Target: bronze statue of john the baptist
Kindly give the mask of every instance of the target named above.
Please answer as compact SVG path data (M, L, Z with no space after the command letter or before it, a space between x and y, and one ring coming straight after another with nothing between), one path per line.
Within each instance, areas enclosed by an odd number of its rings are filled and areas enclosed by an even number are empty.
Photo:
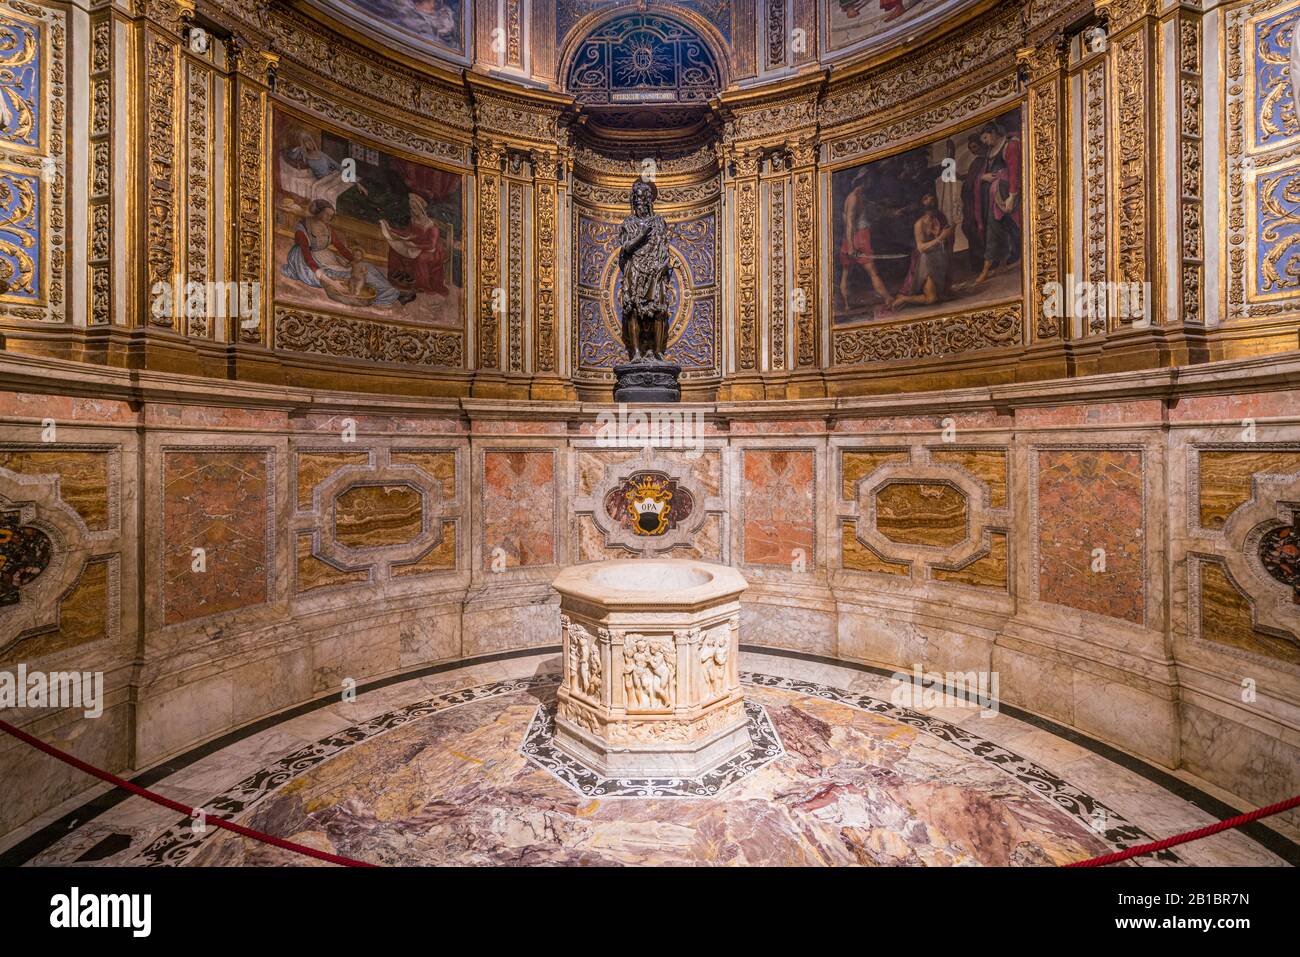
M671 268L666 222L652 210L657 190L651 182L639 180L632 185L630 196L631 215L622 222L619 234L620 245L619 262L622 279L620 306L623 341L631 361L664 360L670 315L669 287Z

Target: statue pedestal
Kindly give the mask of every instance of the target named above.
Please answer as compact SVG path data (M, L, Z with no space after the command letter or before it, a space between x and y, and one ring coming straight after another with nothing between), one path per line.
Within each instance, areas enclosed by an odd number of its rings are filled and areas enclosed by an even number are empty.
M674 403L681 401L678 379L682 370L678 364L656 359L645 359L616 365L614 369L616 380L614 398L616 402Z
M640 559L591 563L564 569L552 585L561 594L564 676L558 695L554 745L601 776L617 778L696 777L752 747L737 668L740 594L748 584L733 568L693 561Z

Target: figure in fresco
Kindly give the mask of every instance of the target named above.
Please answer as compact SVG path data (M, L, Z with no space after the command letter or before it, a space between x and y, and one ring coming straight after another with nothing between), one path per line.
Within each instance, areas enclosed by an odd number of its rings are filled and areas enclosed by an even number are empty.
M445 279L445 264L448 253L448 245L440 227L428 216L428 202L412 191L409 195L410 224L405 230L392 227L387 220L380 220L381 231L390 248L388 262L388 278L398 289L432 293L444 297L449 293Z
M844 308L849 309L854 303L850 299L851 288L855 275L855 270L861 270L868 278L872 287L888 308L892 306L893 298L886 287L877 267L871 236L871 227L868 217L868 196L869 174L865 169L855 178L843 205L844 231L840 247L841 271L839 289Z
M962 176L961 194L962 214L961 229L967 241L968 255L972 268L977 269L982 265L984 245L984 211L988 208L987 195L990 187L983 179L987 161L986 150L979 136L973 135L967 139L967 148L973 157Z
M968 306L1014 298L1023 282L1017 263L1023 258L1020 115L1014 110L966 129L963 134L834 171L831 178L833 320L838 323L892 319L904 311L912 315L932 314L953 304Z
M347 312L389 317L453 328L464 322L463 238L463 174L390 154L330 130L307 126L303 120L278 111L274 115L276 295L309 308L345 307Z
M974 281L976 285L984 282L997 271L1016 262L1020 256L1022 236L1022 211L1020 203L1021 153L1019 137L1008 134L1000 121L994 120L985 125L979 136L987 151L986 170L980 178L989 185L988 204L985 220L985 244L983 268Z
M922 211L914 225L915 248L909 273L898 296L894 300L894 307L912 304L934 304L950 296L950 269L955 228L937 207L937 199L933 191L922 195Z
M282 272L285 277L325 291L330 298L350 304L358 304L350 291L350 285L355 282L353 267L359 258L332 226L336 210L327 200L318 199L311 202L295 229L294 240ZM366 282L360 285L368 295L367 286L375 292L373 298L368 297L367 305L391 305L403 300L404 293L399 292L373 264L366 263L364 273Z
M639 180L633 184L630 195L631 215L621 223L619 235L619 265L621 272L620 316L624 343L631 361L636 362L646 359L664 360L670 316L669 279L671 268L667 227L663 218L652 211L656 192L654 185L646 180Z
M350 181L345 180L341 165L332 157L320 149L316 140L308 131L301 131L298 146L283 151L280 155L280 183L283 189L307 202L322 200L337 208L339 196L355 186L362 195L367 195L366 187L355 178Z

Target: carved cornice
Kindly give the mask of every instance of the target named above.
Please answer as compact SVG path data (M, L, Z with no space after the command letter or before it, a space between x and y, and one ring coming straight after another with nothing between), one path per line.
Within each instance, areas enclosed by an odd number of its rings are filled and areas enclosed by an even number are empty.
M1019 94L1017 79L1014 72L1006 71L959 98L929 107L887 125L879 126L848 137L832 141L829 146L831 160L836 160L867 155L911 141L923 138L935 131L983 113L1000 104L1007 104Z
M1068 62L1068 43L1063 33L1057 32L1044 37L1038 42L1019 48L1016 53L1017 69L1027 84L1033 84L1042 80L1051 78L1064 70Z
M1098 15L1106 19L1109 25L1110 34L1116 35L1146 17L1154 17L1159 14L1160 4L1157 0L1095 0L1094 8Z
M346 317L289 307L277 307L275 311L275 344L277 349L355 360L425 366L459 368L463 362L461 338L458 334L442 330L394 325L358 318Z
M1019 6L1008 3L970 30L954 34L916 55L893 61L877 70L839 82L832 81L821 101L817 119L822 128L879 117L884 111L909 104L950 84L978 82L989 73L1011 68L1015 51L1024 43L1024 27Z
M420 155L435 159L465 163L467 145L452 138L446 139L425 135L405 126L399 126L387 120L377 110L373 112L357 108L355 104L343 102L334 97L323 95L315 87L320 85L300 81L297 76L281 76L277 80L276 97L329 123L351 130L389 145Z
M641 175L646 156L653 156L657 176L669 176L714 172L718 159L716 151L712 144L706 144L681 155L661 158L653 155L653 151L645 150L639 154L611 155L580 145L575 149L574 158L575 164L586 170L613 176L635 178Z
M540 91L528 91L509 84L473 74L466 74L465 79L470 98L476 131L485 132L511 143L523 142L545 146L551 150L566 137L565 125L572 116L573 102L571 97Z
M348 91L398 108L419 117L424 124L467 132L473 128L473 118L465 91L459 86L439 81L379 57L365 47L320 27L298 12L276 8L267 19L267 30L273 49L287 61L299 65L302 77L324 77Z

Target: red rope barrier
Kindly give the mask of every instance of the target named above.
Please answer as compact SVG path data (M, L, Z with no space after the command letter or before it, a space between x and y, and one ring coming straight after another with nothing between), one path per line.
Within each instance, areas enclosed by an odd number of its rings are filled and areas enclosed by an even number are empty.
M1090 867L1103 866L1184 844L1300 806L1300 794L1289 799L1194 830L1157 841L1062 866L1069 867ZM0 719L0 730L81 771L145 799L192 817L202 814L207 822L206 812L180 803L97 768L30 735ZM212 825L270 845L341 866L358 867L374 867L369 863L336 855L272 836L219 818L210 818Z
M1161 840L1086 860L1065 865L1065 867L1088 867L1103 866L1193 841L1275 814L1300 806L1300 794L1289 799L1200 828Z
M276 837L218 818L209 818L202 809L188 806L134 784L110 773L97 768L30 735L0 719L0 730L81 771L145 799L192 817L202 814L204 821L215 826L270 845L341 866L356 867L372 867L376 865L322 851Z

